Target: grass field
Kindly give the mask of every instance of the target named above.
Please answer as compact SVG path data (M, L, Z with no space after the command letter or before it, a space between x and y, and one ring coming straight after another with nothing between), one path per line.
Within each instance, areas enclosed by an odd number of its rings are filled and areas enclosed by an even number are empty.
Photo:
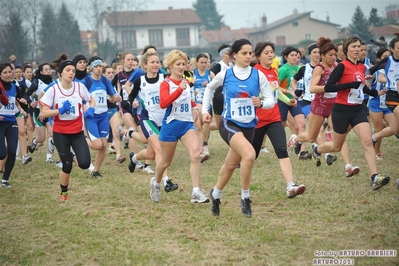
M33 154L33 162L25 166L17 160L10 182L13 187L9 189L0 189L0 265L312 265L313 259L330 258L330 251L351 250L399 250L399 192L396 188L396 180L399 175L398 159L399 151L399 140L394 137L383 140L382 147L384 159L378 162L379 172L390 174L391 182L381 190L371 191L369 176L362 149L354 133L348 136L352 163L361 167L360 175L350 178L345 178L343 162L340 157L333 165L327 166L324 161L321 167L315 167L311 161L300 161L291 154L296 182L306 184L305 194L289 200L285 194L285 183L282 177L275 154L261 154L255 164L252 178L251 191L253 217L249 219L242 215L240 209L240 188L239 169L223 192L220 218L212 217L209 204L190 204L191 191L188 156L182 145L178 145L178 151L168 174L179 186L179 190L168 194L162 192L161 203L153 203L149 197L149 181L152 176L137 170L132 174L128 172L127 161L119 166L114 155L108 155L100 171L104 178L100 180L92 178L87 170L73 169L68 202L56 201L59 192L58 169L54 164L45 164L45 147ZM212 132L210 143L211 159L202 165L202 186L207 195L216 182L218 172L227 152L227 146L220 138L217 132ZM355 265L399 265L399 257L372 257L351 255L337 258L350 258ZM267 142L268 149L272 150L271 144Z

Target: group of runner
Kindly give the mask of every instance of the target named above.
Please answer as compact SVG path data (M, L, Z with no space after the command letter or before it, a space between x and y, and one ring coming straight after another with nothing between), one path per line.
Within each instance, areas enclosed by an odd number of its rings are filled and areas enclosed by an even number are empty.
M192 183L191 203L211 202L212 215L219 216L221 195L235 169L239 168L241 179L241 210L245 217L252 217L250 190L252 170L256 159L265 146L266 136L270 139L286 183L286 194L289 199L305 193L305 185L295 183L289 151L294 150L300 160L312 159L317 167L321 165L321 154L325 153L328 166L338 159L331 153L340 151L345 165L345 176L349 177L360 173L360 168L350 163L346 136L352 128L363 146L373 191L389 183L390 177L377 172L377 159L382 159L380 148L382 138L399 133L398 84L399 36L394 37L386 50L377 52L377 61L373 67L363 52L365 43L357 36L352 35L343 39L341 44L334 45L330 39L321 37L307 48L310 61L300 67L301 57L300 49L290 46L282 51L282 66L276 67L275 45L270 42L259 42L254 46L246 39L236 40L233 44L222 44L218 50L221 61L212 64L209 54L203 53L190 60L183 51L172 50L162 62L154 46L146 46L139 60L130 52L120 53L120 62L107 67L102 57L94 56L88 59L80 54L71 59L64 53L52 62L39 65L35 72L29 64L21 66L4 63L0 64L1 81L0 130L0 169L3 173L1 187L11 187L9 179L17 157L21 154L22 165L31 162L34 151L47 140L46 162L53 163L52 153L57 150L59 158L57 165L60 169L60 201L68 200L68 188L73 162L83 169L88 169L93 177L101 178L100 168L108 151L116 154L116 161L122 164L126 159L120 150L124 141L130 150L128 168L130 172L140 169L155 176L150 181L150 198L157 203L161 200L161 182L166 192L174 191L179 187L169 179L167 168L171 165L179 139L187 150L190 160L190 175ZM211 190L208 198L200 187L201 164L211 157L208 141L210 130L218 130L229 148L215 185ZM340 48L346 58L341 61L336 58ZM97 151L93 165L90 155L90 149ZM287 142L285 126L290 128L292 133ZM52 81L51 70L56 69L58 78ZM374 126L373 136L368 117L369 113ZM311 153L306 150L306 143L312 143ZM155 173L149 166L155 160ZM140 151L138 143L143 143L145 148Z

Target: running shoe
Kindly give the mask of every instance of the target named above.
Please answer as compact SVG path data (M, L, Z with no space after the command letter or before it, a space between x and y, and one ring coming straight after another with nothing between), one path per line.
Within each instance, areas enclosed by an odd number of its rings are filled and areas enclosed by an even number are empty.
M156 184L155 179L155 177L152 177L150 181L150 198L155 202L159 202L161 197L160 191L160 187Z
M252 217L251 205L252 201L251 202L250 198L244 198L246 199L241 199L241 209L242 213L245 217L250 218Z
M375 138L375 133L373 133L372 132L371 137L372 143L374 148L376 146L374 145L378 142Z
M64 201L68 200L68 192L61 192L59 195L59 201Z
M118 126L118 137L119 141L122 141L123 140L123 136L124 134L122 132L123 128L120 124L120 126Z
M260 153L270 153L265 146L261 148Z
M301 146L302 148L302 143L297 143L294 148L294 151L295 155L299 155L300 154Z
M205 154L206 153L201 153L200 156L200 162L202 163L208 160L209 159L209 155Z
M376 153L376 159L379 160L383 160L382 153L380 152L378 153Z
M94 177L100 179L102 178L102 176L98 171L94 171L91 173L92 177Z
M217 199L213 198L212 193L213 193L213 189L211 189L210 192L210 197L212 204L211 208L211 212L213 216L219 216L220 212L220 203L221 205L220 199Z
M298 160L305 160L309 159L309 152L307 151L301 151L299 154L298 158L300 159Z
M178 184L174 184L171 180L172 179L168 179L166 182L165 186L164 187L165 192L168 193L178 189Z
M34 143L35 141L35 137L32 141L32 142L29 146L28 144L28 150L31 154L32 153L36 150L37 146L38 145Z
M129 158L130 162L128 166L129 171L132 173L134 172L137 164L137 161L134 161L134 154L135 156L134 152L130 152L129 154Z
M346 177L351 177L359 173L360 172L360 168L358 166L354 166L350 164L348 167L344 167L347 169L345 169L345 173Z
M51 158L47 158L46 161L46 163L54 163L53 159Z
M126 161L126 157L122 155L119 155L117 159L116 159L120 164Z
M338 158L334 155L328 154L326 154L326 157L325 155L327 165L332 165L337 159Z
M115 151L114 146L110 146L109 148L108 146L108 154L116 154L116 149Z
M312 147L312 158L314 162L317 167L321 166L321 162L320 160L321 154L317 152L317 147L319 147L315 144L313 144Z
M287 148L289 151L293 151L292 150L295 146L296 144L295 139L297 136L296 134L292 134L289 139L287 143Z
M56 167L57 167L62 169L63 165L64 164L60 161L58 161L55 163Z
M27 164L32 161L32 157L28 155L23 155L21 160L23 165Z
M331 132L327 132L326 130L325 135L326 142L331 142L332 140L332 136Z
M3 182L5 181L1 182L0 188L1 187L8 188L12 188L12 187L9 183L8 181Z
M295 184L287 188L286 193L288 198L294 198L298 195L300 195L304 193L306 188L305 187L304 185L299 185Z
M203 190L199 190L199 192L192 193L191 203L204 203L209 202L209 200L205 195Z
M144 164L142 163L140 162L142 161L137 161L136 164L136 169L143 169L144 168Z
M150 165L147 165L147 166L143 168L143 172L144 172L148 174L152 174L156 173L152 170Z
M384 186L388 184L390 180L390 177L388 176L386 176L378 174L377 175L376 174L371 182L371 186L373 190L377 190Z
M55 144L54 146L53 140L54 139L50 138L48 140L48 152L49 150L50 154L54 154L55 148Z

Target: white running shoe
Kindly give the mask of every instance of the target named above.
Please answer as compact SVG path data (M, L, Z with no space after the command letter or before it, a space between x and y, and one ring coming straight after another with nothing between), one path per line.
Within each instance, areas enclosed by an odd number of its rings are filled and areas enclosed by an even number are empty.
M155 177L152 177L150 183L150 195L151 199L155 202L159 202L161 197L160 190L160 186L158 187L156 186Z
M144 172L148 174L154 174L155 173L151 168L149 164L148 166L147 166L144 168L143 169Z
M32 161L32 157L28 155L23 155L21 160L23 165L27 164Z
M47 158L46 161L46 163L53 163L55 162L51 159L53 158Z
M143 169L144 168L144 164L142 163L140 162L142 161L137 161L136 166L135 168L138 169Z
M61 169L62 169L63 165L64 164L60 161L58 161L55 163L56 167L57 167Z
M303 185L299 185L295 184L287 188L286 193L288 198L293 198L304 193L305 191L305 186Z
M262 153L270 153L267 149L266 147L262 147L260 151Z
M296 142L295 139L297 136L296 134L292 134L290 137L288 142L287 143L287 148L289 151L293 151L291 150L296 146Z
M199 192L194 193L193 191L192 194L191 203L204 203L209 202L209 200L205 195L203 190L199 190Z
M52 137L51 139L50 137L48 140L48 151L52 154L54 154L55 148L53 141Z
M95 168L93 164L90 164L90 165L88 169L88 170L91 175L94 169Z

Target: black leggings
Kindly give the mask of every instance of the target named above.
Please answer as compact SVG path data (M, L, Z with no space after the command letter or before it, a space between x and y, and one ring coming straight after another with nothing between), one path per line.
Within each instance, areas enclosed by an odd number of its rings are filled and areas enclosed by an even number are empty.
M59 155L63 165L62 171L67 174L71 174L72 166L73 159L71 151L71 146L75 153L78 162L78 166L83 169L88 169L91 163L90 151L84 135L83 131L76 134L62 134L53 132L53 139Z
M264 136L267 134L272 144L275 151L276 155L279 159L283 159L288 157L287 144L285 131L282 122L275 122L255 129L255 135L252 142L253 147L256 153L256 159L260 152Z
M8 180L15 164L17 146L18 144L18 127L16 122L0 122L0 160L7 158L3 175L3 180ZM5 146L7 141L7 147Z

